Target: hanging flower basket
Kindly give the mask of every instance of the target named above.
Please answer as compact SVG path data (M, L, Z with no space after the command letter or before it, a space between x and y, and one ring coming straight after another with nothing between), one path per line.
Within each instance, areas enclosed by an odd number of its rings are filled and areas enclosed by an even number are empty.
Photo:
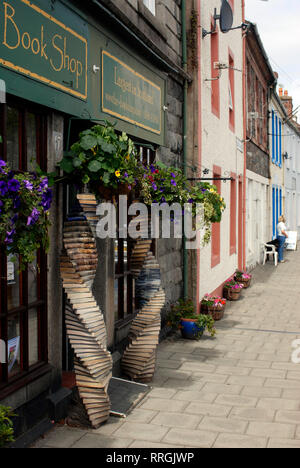
M102 200L111 201L118 198L120 194L121 195L124 195L129 196L131 189L127 184L119 184L117 188L110 187L106 187L102 185L99 185L98 190L98 195Z
M50 225L49 218L49 211L52 200L52 190L48 187L49 182L47 177L38 175L37 173L18 173L13 171L7 166L6 162L0 159L0 243L6 247L6 252L10 255L13 260L19 255L20 269L24 269L26 264L33 262L36 252L39 248L43 248L47 251L49 246L48 229Z

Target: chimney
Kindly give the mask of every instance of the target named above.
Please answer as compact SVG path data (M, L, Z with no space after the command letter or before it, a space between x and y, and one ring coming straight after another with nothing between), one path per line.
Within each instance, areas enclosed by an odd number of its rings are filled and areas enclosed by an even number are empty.
M284 95L280 94L280 90L279 92L279 96L286 110L288 116L291 116L293 111L293 100L291 96L289 96L288 91L289 90L285 90L284 93Z
M283 89L281 86L279 89L279 96L282 97L283 95Z

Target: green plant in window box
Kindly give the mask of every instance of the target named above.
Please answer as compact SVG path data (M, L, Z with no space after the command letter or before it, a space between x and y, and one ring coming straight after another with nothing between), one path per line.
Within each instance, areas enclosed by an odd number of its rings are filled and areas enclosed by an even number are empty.
M19 256L20 269L24 269L25 265L33 262L37 251L40 247L47 251L49 247L48 229L50 225L49 216L49 211L52 201L52 191L49 187L49 182L47 176L40 176L36 173L30 173L26 172L20 173L11 170L4 160L0 160L0 243L5 246L7 254L11 256L12 260Z
M14 435L13 424L11 418L17 415L13 413L13 412L11 408L0 405L0 448L4 448L5 447L9 444L14 441Z

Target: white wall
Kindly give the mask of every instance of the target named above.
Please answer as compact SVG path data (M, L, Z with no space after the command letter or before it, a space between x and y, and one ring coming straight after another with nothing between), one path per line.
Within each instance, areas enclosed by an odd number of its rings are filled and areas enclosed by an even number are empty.
M266 216L270 209L269 202L269 179L261 176L251 171L247 170L246 176L247 178L246 201L246 265L249 270L253 269L257 263L262 263L263 244L271 240L271 234L269 221L269 217Z
M298 232L298 239L300 239L300 137L297 131L290 124L286 123L284 127L285 141L285 152L287 152L288 157L285 161L285 191L286 195L285 202L285 213L287 221L287 226L289 230L296 231Z
M235 130L234 134L229 128L229 75L228 70L223 70L219 81L220 87L220 119L211 112L211 81L204 80L211 78L211 39L209 35L202 39L201 60L200 64L202 80L202 169L207 168L211 171L207 177L212 177L213 165L220 166L222 170L222 177L230 177L232 171L238 177L244 173L244 154L237 149L237 137L243 141L243 97L242 72L234 71L235 89ZM229 277L233 274L237 267L238 261L238 190L237 191L237 232L236 236L237 242L237 253L230 256L230 182L222 183L221 192L225 200L227 207L224 213L221 225L221 247L220 264L211 269L211 245L206 246L200 253L200 273L199 278L200 300L205 293L211 293L216 289ZM219 31L219 61L228 64L228 47L233 52L235 69L243 70L243 59L242 34L240 29L223 34ZM219 5L209 0L202 1L201 24L206 30L210 31L211 19L214 13L214 6L219 9ZM242 13L241 2L236 1L234 12L234 26L242 23Z

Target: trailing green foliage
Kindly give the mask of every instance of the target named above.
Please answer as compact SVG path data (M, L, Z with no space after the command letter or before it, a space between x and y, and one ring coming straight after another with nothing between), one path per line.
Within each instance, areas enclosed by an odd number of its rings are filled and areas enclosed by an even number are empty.
M13 412L11 408L0 405L0 448L2 448L6 446L10 443L14 441L14 435L13 424L11 420L12 416L16 416Z
M49 183L48 178L44 176L40 177L35 173L19 173L12 171L6 163L0 159L0 243L5 245L7 253L14 260L16 256L20 256L20 268L23 269L25 264L33 262L36 254L36 250L42 247L47 251L49 246L48 229L50 225L49 218L49 211L52 200L52 191L49 187Z

